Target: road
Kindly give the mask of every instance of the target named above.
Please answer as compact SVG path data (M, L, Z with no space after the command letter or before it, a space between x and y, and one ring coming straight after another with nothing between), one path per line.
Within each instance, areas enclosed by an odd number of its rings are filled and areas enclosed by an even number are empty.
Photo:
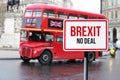
M10 58L12 59L0 59L0 80L83 80L84 76L84 63L80 62L81 61L71 62L59 61L55 61L50 65L44 65L44 66L39 64L37 60L31 60L30 63L25 63L21 61L23 60L18 59L14 59ZM89 64L88 73L88 80L120 80L119 74L120 74L120 56L120 51L117 51L116 57L112 59L110 55L104 56L98 59L92 63ZM5 51L0 51L0 55L4 52L6 53ZM15 51L10 51L10 53L15 53ZM8 54L9 51L7 51Z

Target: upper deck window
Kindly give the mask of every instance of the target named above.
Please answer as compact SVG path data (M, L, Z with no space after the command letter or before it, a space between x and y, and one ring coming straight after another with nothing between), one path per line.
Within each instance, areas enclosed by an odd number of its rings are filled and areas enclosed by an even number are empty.
M105 19L101 17L100 17L97 19Z
M25 17L29 17L32 16L32 10L26 10L25 15Z
M80 15L79 19L87 19L89 17L85 15Z
M40 17L42 13L41 10L34 10L33 15L35 17Z
M60 18L67 19L67 17L66 13L62 12L58 12L58 18Z
M96 19L96 17L92 17L94 16L90 17L88 18L90 19Z
M44 17L48 17L55 18L55 12L52 10L45 10L43 14Z
M79 17L75 14L70 14L69 17L69 19L77 19Z

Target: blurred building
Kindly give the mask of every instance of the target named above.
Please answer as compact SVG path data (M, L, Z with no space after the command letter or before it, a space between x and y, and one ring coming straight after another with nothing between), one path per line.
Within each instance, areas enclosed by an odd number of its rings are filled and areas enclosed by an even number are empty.
M4 0L1 0L0 3L0 36L1 38L1 34L5 31L3 31L4 27L2 26L4 26L4 22L5 16L4 15L6 11L6 9L5 11L6 6L4 2Z
M0 11L1 9L0 14L0 48L19 48L19 43L20 35L19 31L20 33L20 29L22 21L22 15L24 10L26 6L26 5L36 3L52 4L59 6L61 6L67 8L72 8L73 6L72 2L70 1L72 0L20 0L20 5L18 11L16 7L13 7L13 10L7 11L7 1L9 0L0 0Z
M102 2L102 12L105 16L106 15L107 18L109 23L109 41L111 42L115 42L117 38L119 41L120 39L120 0L101 0Z

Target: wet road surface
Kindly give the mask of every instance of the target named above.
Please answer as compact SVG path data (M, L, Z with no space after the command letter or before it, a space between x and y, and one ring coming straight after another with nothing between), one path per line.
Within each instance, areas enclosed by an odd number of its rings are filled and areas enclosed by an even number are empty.
M81 61L71 62L66 62L62 61L62 62L55 61L50 65L40 65L37 60L34 60L29 63L23 63L22 60L16 59L18 60L12 59L14 60L0 60L0 80L83 80L84 76L84 63L80 62ZM89 69L88 67L89 72L88 76L89 74L88 80L120 80L120 55L120 51L117 51L117 54L115 58L111 58L111 56L110 55L106 56L104 56L100 58L94 62L89 64Z

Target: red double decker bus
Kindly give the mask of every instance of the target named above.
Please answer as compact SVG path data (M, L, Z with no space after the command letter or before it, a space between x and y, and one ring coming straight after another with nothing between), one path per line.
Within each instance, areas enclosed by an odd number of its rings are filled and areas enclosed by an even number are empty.
M84 59L84 55L85 53L84 51L80 52L67 52L63 51L63 20L66 19L103 19L107 18L103 15L102 14L98 14L86 12L76 10L68 9L61 7L56 6L47 4L30 4L32 5L28 5L25 9L24 15L23 16L22 25L20 33L21 33L20 38L20 53L19 51L22 60L26 62L30 61L32 59L38 59L38 61L42 64L48 64L52 62L52 60L71 60L80 59ZM87 52L89 57L88 61L91 62L99 57L99 56L103 54L99 51L89 51L91 52Z

